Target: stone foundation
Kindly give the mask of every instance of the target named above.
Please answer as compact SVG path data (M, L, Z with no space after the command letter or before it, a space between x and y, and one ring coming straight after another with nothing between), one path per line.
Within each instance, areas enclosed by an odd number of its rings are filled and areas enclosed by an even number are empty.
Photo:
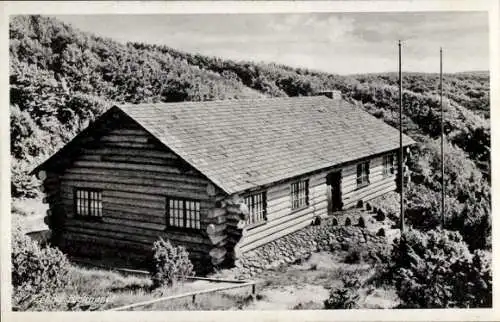
M243 279L251 278L264 270L276 270L285 265L293 263L308 258L313 252L322 251L346 251L353 250L366 251L375 258L377 253L386 250L389 244L387 240L384 236L377 236L376 232L357 226L359 216L362 211L356 211L325 219L318 225L310 226L290 234L250 251L245 253L235 261L235 267L232 271L236 277ZM352 225L348 226L343 226L347 217L351 217Z

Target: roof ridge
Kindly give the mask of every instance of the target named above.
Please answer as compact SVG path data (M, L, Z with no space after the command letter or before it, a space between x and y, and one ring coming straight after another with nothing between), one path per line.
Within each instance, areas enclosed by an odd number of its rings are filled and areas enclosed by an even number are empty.
M135 103L118 104L114 104L119 107L136 106L164 106L182 104L194 105L199 104L213 104L217 103L240 102L267 101L292 100L296 100L300 99L307 100L317 99L321 100L336 101L335 99L331 99L323 95L312 95L308 96L297 96L275 97L259 97L255 98L233 99L210 100L202 101L189 101L167 102L145 103L141 103L133 104Z

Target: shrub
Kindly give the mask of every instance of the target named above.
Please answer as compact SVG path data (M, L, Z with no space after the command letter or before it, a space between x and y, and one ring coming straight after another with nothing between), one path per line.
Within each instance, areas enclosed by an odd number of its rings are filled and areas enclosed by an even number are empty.
M378 221L384 221L386 218L385 212L381 209L378 209L376 217L377 222Z
M377 232L376 235L378 236L385 237L386 235L384 228L380 228Z
M351 224L351 220L348 216L345 220L345 226L350 226Z
M491 270L488 257L482 252L477 252L472 256L461 236L458 232L442 230L433 230L426 233L410 230L402 236L401 242L396 242L392 255L393 265L391 269L396 286L403 307L420 308L436 308L459 307L486 306L491 305Z
M34 240L24 234L21 228L18 226L14 227L12 243L12 255L11 253L12 266L13 306L18 309L25 310L33 306L39 298L50 296L61 290L69 281L69 271L70 267L69 262L64 254L56 248L48 247L41 248Z
M178 281L183 281L186 277L194 275L193 269L193 265L189 259L189 255L183 246L173 246L168 240L166 241L161 238L153 244L153 263L150 272L154 288L166 285L171 285Z
M362 228L365 228L366 227L366 223L364 217L360 216L362 217L359 217L358 222L358 226Z
M343 280L343 286L341 287L335 288L330 291L330 294L328 299L324 301L324 309L354 309L358 307L357 301L359 300L359 295L357 291L360 287L359 281L355 278L348 278Z
M356 249L353 249L347 254L344 260L345 263L351 264L355 264L360 263L362 259L362 255L360 251Z

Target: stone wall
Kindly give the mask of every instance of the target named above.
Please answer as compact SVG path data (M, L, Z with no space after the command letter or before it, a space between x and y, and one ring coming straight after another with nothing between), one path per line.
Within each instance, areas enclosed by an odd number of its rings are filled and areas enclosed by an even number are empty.
M384 236L379 236L374 232L359 226L354 218L359 218L359 213L356 213L351 220L353 225L345 226L345 220L348 216L344 214L340 216L323 219L321 223L317 225L312 225L273 241L251 251L245 253L234 262L236 267L232 270L235 276L244 279L249 278L265 270L275 270L285 265L293 263L309 257L312 252L321 251L347 251L354 250L367 251L367 254L376 258L378 252L382 252L387 251L389 243Z

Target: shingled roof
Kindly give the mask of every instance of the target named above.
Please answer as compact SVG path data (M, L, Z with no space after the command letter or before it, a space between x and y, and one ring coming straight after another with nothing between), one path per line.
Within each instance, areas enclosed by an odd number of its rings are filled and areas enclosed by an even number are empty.
M305 97L279 98L171 103L127 105L117 106L124 112L143 127L161 142L180 156L226 192L230 194L358 159L399 148L399 131L359 108L345 101L321 96ZM411 138L403 136L404 146L415 143Z

